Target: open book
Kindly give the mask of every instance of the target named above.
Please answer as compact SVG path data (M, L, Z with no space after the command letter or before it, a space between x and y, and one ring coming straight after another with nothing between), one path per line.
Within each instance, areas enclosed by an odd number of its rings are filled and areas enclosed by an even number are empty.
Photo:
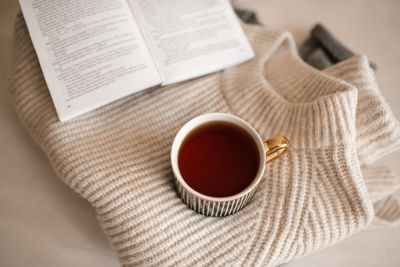
M220 70L248 60L254 56L252 49L228 0L93 0L89 1L75 0L20 0L20 4L48 87L60 120L65 121L130 94L159 84L164 85L182 81Z

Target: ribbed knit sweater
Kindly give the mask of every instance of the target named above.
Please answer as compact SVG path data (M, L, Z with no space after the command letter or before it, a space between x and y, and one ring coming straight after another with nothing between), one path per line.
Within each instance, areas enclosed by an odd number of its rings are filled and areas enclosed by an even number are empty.
M241 265L254 266L277 265L333 244L366 227L374 216L373 201L385 200L398 184L394 176L385 169L372 168L364 169L368 175L363 176L360 165L369 163L386 153L399 147L399 126L377 88L367 60L364 56L353 58L321 72L303 63L298 56L292 37L287 33L267 30L257 26L246 26L245 30L256 54L253 60L227 70L184 82L164 87L157 87L134 94L64 123L59 122L22 16L18 15L15 29L14 60L11 82L11 98L21 122L47 155L57 174L68 186L90 202L96 211L99 223L111 244L117 251L122 264L138 266L222 266ZM250 203L236 214L225 217L207 217L196 213L185 205L177 195L173 183L169 154L174 136L184 123L195 116L209 112L226 112L234 114L249 122L265 139L278 135L286 135L291 142L291 150L281 158L268 164L262 181ZM392 211L386 212L387 203L381 202L381 219L397 220ZM389 205L395 210L399 210L395 200Z

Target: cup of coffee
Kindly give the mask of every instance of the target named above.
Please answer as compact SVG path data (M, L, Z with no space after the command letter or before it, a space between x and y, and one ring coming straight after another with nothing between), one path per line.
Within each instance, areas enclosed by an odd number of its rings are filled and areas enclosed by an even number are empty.
M260 137L251 125L239 118L230 114L222 113L209 113L194 118L185 124L178 132L173 142L171 152L171 164L178 192L184 203L197 212L209 216L225 216L233 214L243 208L249 201L253 195L264 173L266 163L277 158L289 149L289 142L285 137L280 136L264 141Z

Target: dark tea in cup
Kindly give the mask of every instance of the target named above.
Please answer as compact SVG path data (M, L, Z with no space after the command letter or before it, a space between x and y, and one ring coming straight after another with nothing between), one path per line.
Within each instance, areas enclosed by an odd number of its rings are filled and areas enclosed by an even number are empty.
M178 194L182 201L195 211L206 216L225 216L233 214L242 209L251 199L264 174L266 163L278 158L289 149L289 141L284 136L279 136L263 141L254 128L245 121L233 115L225 113L208 113L196 117L187 122L177 133L171 146L171 165Z
M260 163L259 149L253 137L244 129L235 124L224 121L213 121L201 125L194 129L185 137L180 148L178 156L178 165L183 178L188 185L198 192L208 196L217 197L225 197L234 195L242 191L252 183L256 176L259 169Z

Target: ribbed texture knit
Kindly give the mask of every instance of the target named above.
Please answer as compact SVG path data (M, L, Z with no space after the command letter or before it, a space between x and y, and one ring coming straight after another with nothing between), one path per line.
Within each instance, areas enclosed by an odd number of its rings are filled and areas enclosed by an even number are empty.
M374 216L372 200L384 200L393 190L383 185L389 181L396 187L397 181L389 178L388 172L378 171L367 182L369 194L361 171L359 159L368 164L390 150L398 148L399 127L380 95L365 57L354 58L321 73L299 60L290 34L265 30L257 26L247 26L245 30L256 54L253 60L230 69L174 85L153 88L122 99L65 123L59 122L23 19L19 14L15 28L14 64L11 80L12 101L22 123L47 155L58 175L68 186L88 200L96 210L99 222L109 240L118 253L122 264L137 266L231 266L235 264L251 266L277 265L333 244L366 227ZM291 142L291 150L280 159L267 165L265 175L253 198L245 208L232 216L217 218L196 214L180 200L173 185L169 154L173 138L181 126L192 117L209 112L229 112L247 120L265 139L278 135L286 135ZM400 215L381 208L379 216L393 220ZM372 121L366 118L373 115Z

